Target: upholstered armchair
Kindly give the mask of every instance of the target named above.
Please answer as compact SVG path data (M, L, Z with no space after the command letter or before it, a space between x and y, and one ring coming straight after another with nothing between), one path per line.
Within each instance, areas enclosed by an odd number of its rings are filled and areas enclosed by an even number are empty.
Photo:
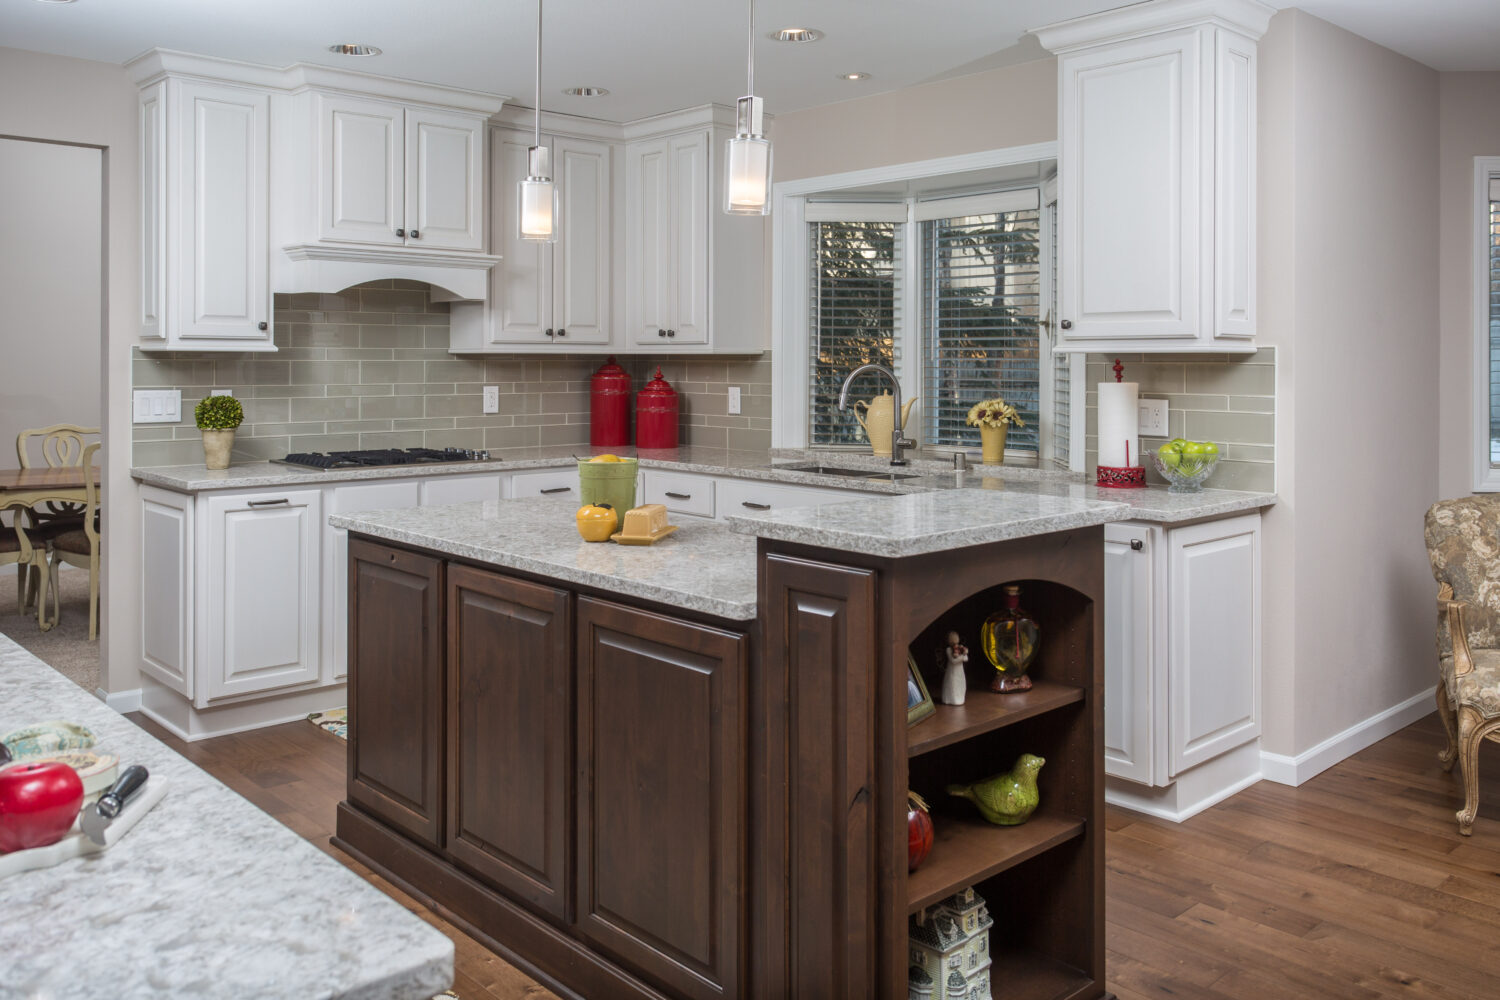
M1435 503L1426 514L1424 532L1433 574L1439 585L1436 632L1440 677L1436 691L1437 706L1448 736L1448 746L1439 756L1445 770L1450 770L1457 759L1464 786L1465 807L1456 814L1461 835L1470 836L1478 805L1478 750L1485 738L1500 741L1500 614L1500 495L1491 493Z

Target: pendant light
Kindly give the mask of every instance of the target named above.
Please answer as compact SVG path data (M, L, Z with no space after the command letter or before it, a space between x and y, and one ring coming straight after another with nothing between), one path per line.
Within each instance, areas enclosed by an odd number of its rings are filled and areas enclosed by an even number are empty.
M540 103L542 60L542 0L537 0L534 112L535 116L534 143L528 150L527 163L527 177L518 184L518 215L519 239L550 242L555 242L558 223L558 207L556 189L550 172L550 150L540 143Z
M763 100L754 95L754 55L755 51L754 0L749 0L749 52L747 72L747 95L737 102L736 135L726 142L725 212L730 214L765 215L770 213L771 145L763 134Z

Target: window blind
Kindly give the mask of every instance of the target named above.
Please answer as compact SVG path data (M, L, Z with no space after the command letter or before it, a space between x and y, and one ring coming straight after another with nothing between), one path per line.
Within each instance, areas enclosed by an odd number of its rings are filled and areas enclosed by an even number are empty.
M1491 177L1489 187L1489 244L1488 263L1489 339L1489 394L1490 400L1489 439L1490 462L1492 466L1500 466L1500 177Z
M810 278L809 440L810 445L859 445L865 440L852 408L854 399L867 399L890 388L888 382L874 373L861 376L850 389L851 408L840 414L836 404L845 376L864 363L878 363L894 369L899 359L896 336L900 315L897 283L901 272L901 223L894 221L818 221L808 223L811 273Z
M923 441L927 445L979 447L979 430L965 425L968 408L983 399L999 396L1018 408L1026 426L1009 430L1008 448L1034 452L1038 445L1040 351L1038 326L1040 298L1039 210L1032 208L939 219L923 223Z
M1053 352L1051 356L1054 374L1051 430L1052 452L1054 464L1064 469L1071 468L1071 398L1072 354ZM1054 338L1058 335L1058 283L1056 279L1058 260L1058 215L1056 203L1051 202L1047 216L1050 237L1049 272L1054 278L1050 283L1047 313L1053 324L1051 328Z

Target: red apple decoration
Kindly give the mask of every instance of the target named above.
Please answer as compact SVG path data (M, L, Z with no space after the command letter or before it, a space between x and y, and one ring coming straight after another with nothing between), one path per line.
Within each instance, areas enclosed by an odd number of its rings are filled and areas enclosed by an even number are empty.
M50 845L66 835L80 812L84 795L83 783L73 768L61 761L14 764L0 771L0 853Z
M908 871L915 871L927 857L933 847L935 833L933 823L928 813L926 804L920 796L913 792L908 791Z

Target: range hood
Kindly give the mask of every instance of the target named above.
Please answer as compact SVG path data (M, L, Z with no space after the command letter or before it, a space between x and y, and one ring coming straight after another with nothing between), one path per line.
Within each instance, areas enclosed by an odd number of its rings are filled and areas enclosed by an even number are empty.
M397 278L425 282L446 293L441 298L454 301L481 300L486 298L489 272L502 258L498 256L465 251L416 250L409 247L387 248L311 242L282 246L272 275L273 292L318 292L331 293L371 281Z

